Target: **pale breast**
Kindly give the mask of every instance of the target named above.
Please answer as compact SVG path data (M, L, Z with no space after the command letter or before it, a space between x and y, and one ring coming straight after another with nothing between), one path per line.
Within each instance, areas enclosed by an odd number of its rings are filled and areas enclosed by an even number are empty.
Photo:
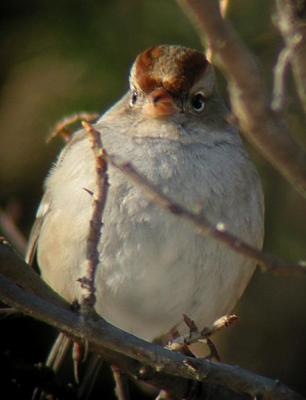
M201 328L231 309L241 295L253 272L254 264L210 238L201 237L189 223L163 210L148 199L145 193L120 172L110 168L110 187L104 215L104 225L100 247L101 261L96 276L97 298L97 311L115 325L148 340L164 334L181 323L183 313L196 320ZM170 140L125 138L119 142L114 136L106 133L104 137L105 146L110 153L119 154L121 158L132 162L139 171L171 197L190 209L201 209L213 223L222 222L234 233L254 246L261 246L263 234L263 209L261 188L256 174L243 149L230 141L223 140L218 144L208 144L196 143L188 145ZM78 279L85 259L86 238L91 214L91 197L84 189L95 190L95 175L93 158L87 140L81 140L72 147L48 178L47 186L52 194L52 209L46 217L38 246L39 263L45 279L63 295L71 301L80 296ZM50 252L50 243L55 252Z

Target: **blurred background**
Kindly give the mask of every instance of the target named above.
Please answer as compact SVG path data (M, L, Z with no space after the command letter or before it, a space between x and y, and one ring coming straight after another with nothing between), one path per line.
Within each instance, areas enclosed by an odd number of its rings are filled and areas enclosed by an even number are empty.
M94 111L101 113L127 90L129 68L137 54L145 48L161 43L180 44L201 49L200 42L189 22L173 0L63 0L59 1L39 0L0 2L0 206L14 217L23 233L28 236L42 192L43 179L62 144L59 139L46 146L45 140L52 127L60 118L79 111ZM278 277L258 271L236 310L240 318L239 322L219 334L216 341L224 362L236 364L253 371L280 380L306 395L305 375L306 371L306 278ZM265 250L291 260L306 258L305 238L306 232L305 216L306 202L262 158L252 147L250 150L262 177L266 196L266 231ZM267 83L272 88L272 69L281 46L281 40L272 22L273 0L232 0L228 15L241 36L260 60ZM10 359L30 364L44 360L55 332L41 323L25 318L7 318L1 321L1 363L6 364ZM297 140L306 147L305 120L295 96L292 80L289 75L287 102L288 119ZM11 385L21 399L29 397L30 387L17 381ZM103 389L111 399L112 385L109 374L106 367ZM226 97L226 85L220 75L220 88Z

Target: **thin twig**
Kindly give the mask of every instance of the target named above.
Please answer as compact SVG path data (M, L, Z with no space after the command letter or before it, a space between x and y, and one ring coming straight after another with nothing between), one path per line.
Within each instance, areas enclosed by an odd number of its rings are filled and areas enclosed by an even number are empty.
M214 334L218 331L230 325L235 322L239 318L235 315L226 315L222 317L215 321L212 325L201 330L200 331L194 321L184 314L183 317L185 322L189 329L189 333L184 336L179 336L174 339L168 343L167 348L173 351L178 351L184 354L188 355L189 350L188 346L194 343L206 343L211 353L205 358L210 360L215 359L218 361L221 361L218 351L214 343L210 338Z
M200 331L196 326L196 329L190 329L190 332L184 336L180 336L176 338L168 345L171 350L175 344L184 344L189 345L206 339L222 329L229 326L239 318L235 315L225 315L215 321L211 326L207 327Z
M256 249L227 231L222 223L214 225L209 222L205 215L191 211L187 209L168 197L167 195L161 192L159 188L150 182L134 168L132 164L128 162L120 163L114 156L106 155L106 160L113 166L132 179L134 183L141 187L146 195L154 202L171 213L183 219L187 220L196 227L199 234L211 237L221 242L235 251L258 262L264 269L270 272L286 275L297 275L306 276L306 264L303 260L298 263L291 263Z
M72 125L76 124L76 123L84 121L91 122L95 121L99 116L99 114L95 113L80 112L69 116L62 119L58 122L47 137L46 142L48 143L60 135L67 143L71 138L73 132Z
M272 109L277 112L282 111L286 103L286 95L285 91L286 87L285 86L290 59L291 53L291 49L287 47L283 48L278 56L278 58L273 70L274 72L273 96L271 104Z
M90 221L89 232L87 239L87 246L86 253L87 259L85 275L78 279L83 290L83 296L82 303L93 307L96 301L95 294L95 276L99 261L98 245L101 237L101 233L103 226L102 218L106 202L107 194L109 185L108 180L107 163L105 159L106 152L103 147L100 133L89 123L82 120L82 124L88 134L88 135L95 158L96 178L96 185L93 197L92 216Z
M305 114L306 114L306 48L306 6L305 1L287 0L276 0L276 7L277 15L276 22L285 42L286 48L290 49L290 62L292 66L293 75L298 95Z
M257 61L243 43L226 18L222 18L218 4L215 0L177 0L190 18L193 24L197 29L203 42L206 37L213 54L213 59L220 67L228 78L230 98L233 112L236 117L242 131L272 165L306 198L306 153L293 139L285 119L278 113L272 112L269 95L259 67Z
M283 34L285 42L285 46L280 53L274 69L273 99L271 104L274 111L281 111L284 106L286 97L285 90L285 86L288 68L290 64L292 64L297 88L301 101L306 103L306 90L303 85L306 85L306 78L304 64L306 61L306 56L303 60L302 76L301 73L301 66L297 63L301 62L300 53L304 51L301 48L301 44L304 45L304 50L306 53L306 38L304 38L304 44L302 44L302 32L296 30L296 25L300 25L296 20L295 25L292 21L293 15L293 2L290 6L290 2L277 1L278 18L276 19L279 30ZM303 104L304 108L306 113L306 104ZM304 28L304 36L306 35L306 31Z

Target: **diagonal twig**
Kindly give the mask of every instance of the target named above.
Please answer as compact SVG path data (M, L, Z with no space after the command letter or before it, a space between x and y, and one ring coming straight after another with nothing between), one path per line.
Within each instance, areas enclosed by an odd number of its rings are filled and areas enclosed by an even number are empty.
M306 276L306 263L302 261L298 263L291 263L256 249L227 231L222 223L214 225L208 221L205 215L191 211L182 206L162 192L157 186L150 182L134 168L132 164L128 162L119 162L116 157L106 154L106 159L111 165L129 177L132 181L143 189L145 194L155 203L177 216L188 221L197 228L199 234L209 236L221 242L235 251L248 257L256 261L266 270L274 273L286 275L288 274Z

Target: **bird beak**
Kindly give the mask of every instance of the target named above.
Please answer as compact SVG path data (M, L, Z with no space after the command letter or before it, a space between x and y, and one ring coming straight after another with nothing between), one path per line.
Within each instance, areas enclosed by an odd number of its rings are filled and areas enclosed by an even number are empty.
M181 111L177 105L172 95L168 91L163 88L157 88L150 93L147 97L147 101L144 107L144 112L149 116L155 118L161 118L169 116Z

